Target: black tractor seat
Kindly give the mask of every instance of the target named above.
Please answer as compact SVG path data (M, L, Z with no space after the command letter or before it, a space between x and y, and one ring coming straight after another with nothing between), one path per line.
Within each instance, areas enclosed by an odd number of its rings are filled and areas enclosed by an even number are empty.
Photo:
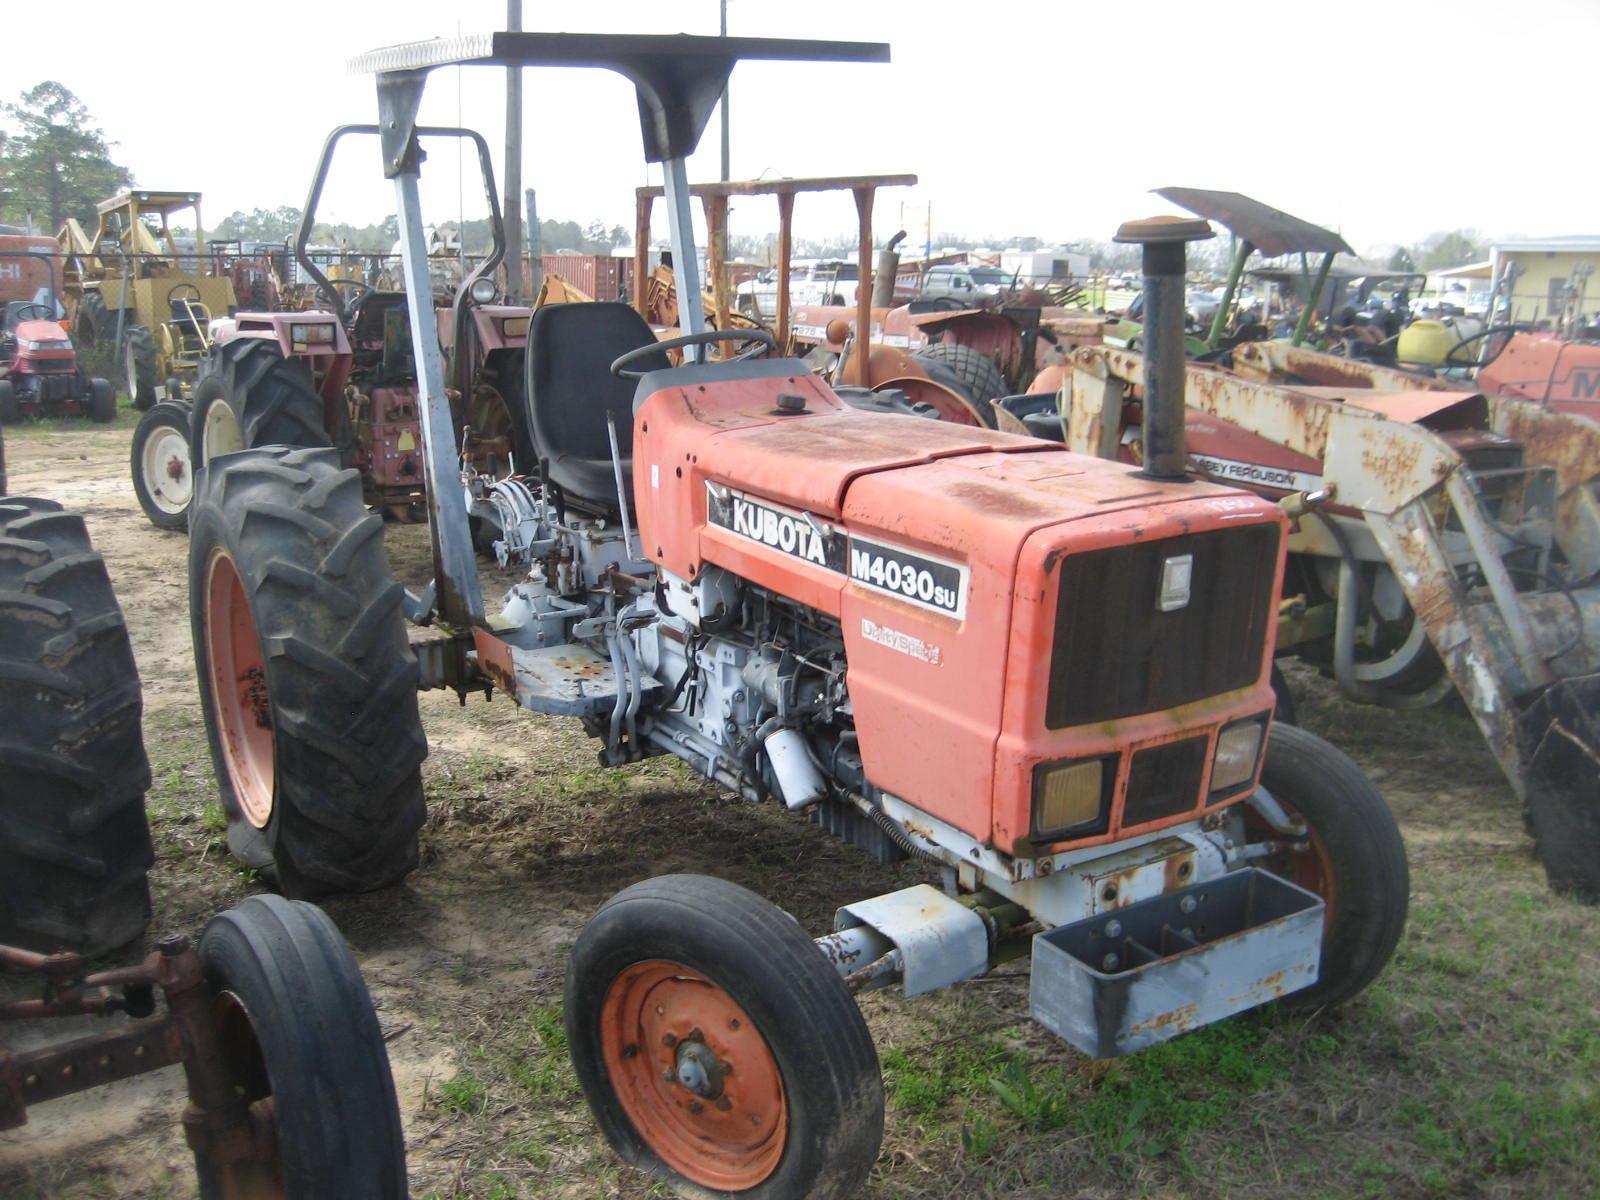
M609 515L618 509L607 417L615 423L624 483L632 505L631 445L636 381L613 376L609 367L619 356L657 341L648 323L629 305L618 302L582 302L542 306L533 313L526 351L526 390L529 430L536 458L546 463L547 480L563 491L569 501ZM671 364L664 352L646 358L635 366L642 371L667 370Z

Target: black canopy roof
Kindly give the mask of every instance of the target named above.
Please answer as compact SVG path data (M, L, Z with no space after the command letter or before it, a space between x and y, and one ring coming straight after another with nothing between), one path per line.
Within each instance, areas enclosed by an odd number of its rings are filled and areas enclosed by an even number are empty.
M1340 235L1235 192L1175 187L1156 189L1156 194L1199 216L1216 221L1255 247L1263 256L1271 258L1290 253L1355 253Z
M650 162L682 157L693 151L737 61L744 59L792 61L888 62L889 46L882 43L679 35L629 35L505 31L400 44L371 51L349 61L350 70L360 73L422 72L449 65L606 68L623 74L636 85L646 157Z

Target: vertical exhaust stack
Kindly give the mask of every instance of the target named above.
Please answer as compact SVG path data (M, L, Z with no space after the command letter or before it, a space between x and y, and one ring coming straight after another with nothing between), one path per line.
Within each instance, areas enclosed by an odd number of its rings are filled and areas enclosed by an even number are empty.
M872 303L873 307L893 307L900 257L897 246L907 237L906 231L900 229L879 252L873 278Z
M1188 480L1185 440L1185 296L1186 243L1216 236L1206 220L1164 215L1123 223L1115 235L1116 242L1141 245L1144 289L1145 394L1143 408L1143 477L1172 482Z

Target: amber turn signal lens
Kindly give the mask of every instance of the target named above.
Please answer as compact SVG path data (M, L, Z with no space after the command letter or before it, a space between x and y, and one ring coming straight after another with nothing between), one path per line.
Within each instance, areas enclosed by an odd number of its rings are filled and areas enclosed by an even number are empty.
M1068 830L1094 822L1102 813L1108 760L1093 759L1067 764L1040 768L1035 776L1034 813L1035 829L1041 833Z

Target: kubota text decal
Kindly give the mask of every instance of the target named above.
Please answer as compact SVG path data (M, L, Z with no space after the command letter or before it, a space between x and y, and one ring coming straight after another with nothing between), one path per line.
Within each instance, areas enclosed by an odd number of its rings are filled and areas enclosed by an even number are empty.
M710 523L762 545L836 573L843 574L856 583L913 604L959 619L965 615L968 575L967 567L875 539L853 534L829 522L764 501L759 501L708 483L708 518Z

